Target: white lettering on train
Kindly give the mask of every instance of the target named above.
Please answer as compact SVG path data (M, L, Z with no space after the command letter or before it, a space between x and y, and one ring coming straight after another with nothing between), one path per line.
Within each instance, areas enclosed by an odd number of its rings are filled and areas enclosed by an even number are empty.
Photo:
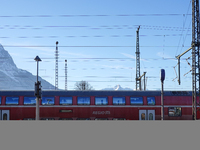
M93 111L93 114L102 115L106 115L110 114L110 111Z

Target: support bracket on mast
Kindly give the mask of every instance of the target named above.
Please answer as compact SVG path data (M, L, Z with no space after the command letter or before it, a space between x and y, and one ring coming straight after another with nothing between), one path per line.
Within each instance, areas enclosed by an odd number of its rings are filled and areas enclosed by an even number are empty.
M178 59L178 65L177 63L178 67L178 80L179 86L181 82L180 81L180 57L187 53L189 51L194 47L192 45L191 47L181 54L175 57ZM174 69L175 71L175 67L176 67L175 65ZM177 78L176 76L175 80ZM176 74L176 71L175 72ZM173 80L174 80L174 79L173 78Z

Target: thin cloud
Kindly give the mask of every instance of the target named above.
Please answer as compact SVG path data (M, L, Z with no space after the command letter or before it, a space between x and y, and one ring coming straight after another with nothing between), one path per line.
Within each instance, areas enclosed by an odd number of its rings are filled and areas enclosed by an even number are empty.
M176 58L169 55L165 54L161 52L159 52L158 51L157 56L164 58Z
M132 59L136 60L136 57L130 54L124 53L119 53L129 58L133 58ZM150 62L144 59L140 58L141 61Z
M60 54L61 56L66 55L69 59L69 56L76 57L86 58L90 58L91 56L92 55L87 55L82 53L78 53L68 52L62 52L61 50Z

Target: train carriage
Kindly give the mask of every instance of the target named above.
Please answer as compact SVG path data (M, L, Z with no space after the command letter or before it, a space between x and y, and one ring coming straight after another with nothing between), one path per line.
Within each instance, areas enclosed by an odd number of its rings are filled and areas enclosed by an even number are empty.
M161 120L161 91L62 91L59 90L55 91L42 91L42 97L40 101L40 120ZM36 102L34 94L34 91L0 91L0 120L35 120ZM164 91L164 120L192 120L192 91ZM197 111L197 119L200 119L200 111ZM199 101L197 97L197 104ZM199 106L196 108L199 109Z

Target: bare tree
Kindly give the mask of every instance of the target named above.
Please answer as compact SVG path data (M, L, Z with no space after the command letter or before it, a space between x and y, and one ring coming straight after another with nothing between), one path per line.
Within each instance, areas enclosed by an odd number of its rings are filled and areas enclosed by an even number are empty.
M88 90L93 90L93 87L86 81L79 81L81 82L76 82L75 85L75 89L78 90L83 90L81 91Z

